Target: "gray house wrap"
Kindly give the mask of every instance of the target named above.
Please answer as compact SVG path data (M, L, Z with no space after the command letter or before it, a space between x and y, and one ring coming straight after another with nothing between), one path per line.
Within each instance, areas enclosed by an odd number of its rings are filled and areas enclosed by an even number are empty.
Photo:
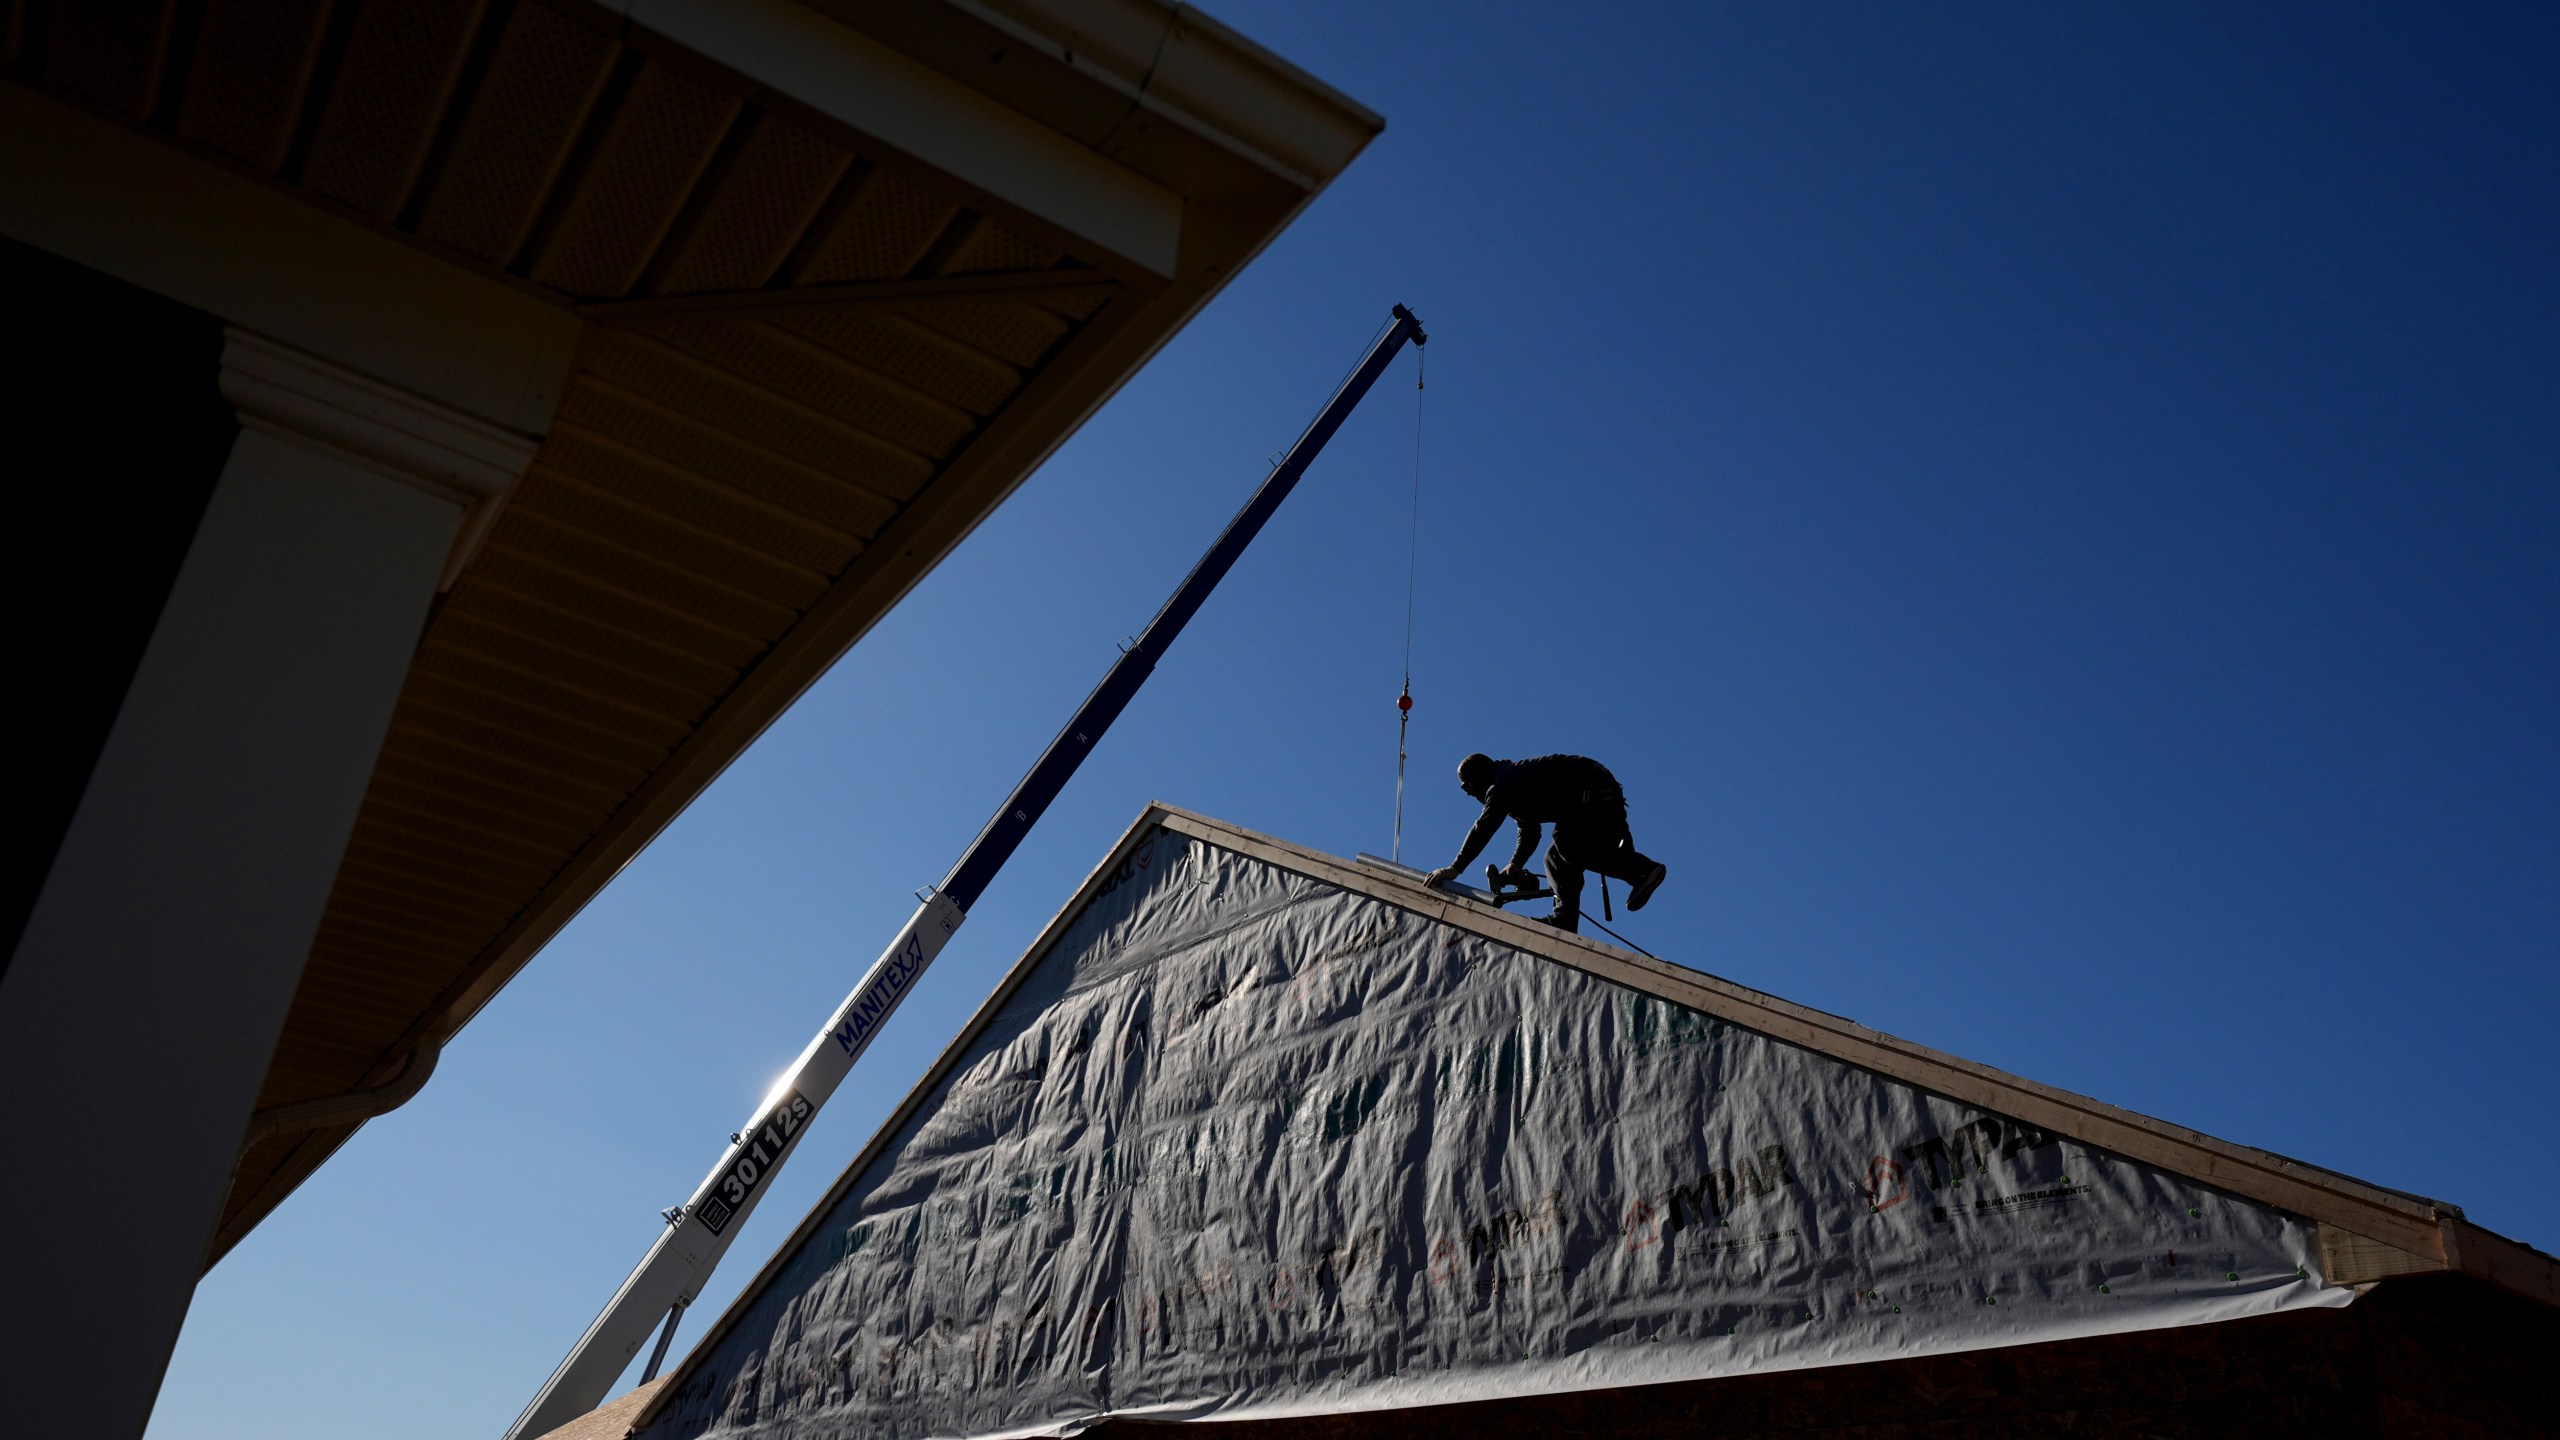
M648 1407L641 1437L998 1435L1068 1430L1102 1415L1235 1418L1407 1406L1850 1363L2347 1305L2355 1292L2327 1278L2317 1221L1844 1060L1504 940L1514 929L1395 882L1350 886L1269 846L1216 844L1214 827L1159 809L1143 820L899 1114Z

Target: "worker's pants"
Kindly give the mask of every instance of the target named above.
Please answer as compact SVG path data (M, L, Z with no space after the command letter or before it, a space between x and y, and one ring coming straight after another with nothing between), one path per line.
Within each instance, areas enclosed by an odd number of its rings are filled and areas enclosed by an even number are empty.
M1555 923L1567 930L1578 930L1580 899L1586 871L1634 883L1649 874L1656 863L1636 850L1630 834L1623 793L1597 792L1587 795L1580 810L1556 822L1545 860L1547 877L1555 893Z

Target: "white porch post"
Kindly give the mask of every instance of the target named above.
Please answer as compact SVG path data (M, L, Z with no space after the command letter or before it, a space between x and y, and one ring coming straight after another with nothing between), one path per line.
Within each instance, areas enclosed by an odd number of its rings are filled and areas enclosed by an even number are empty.
M13 1178L14 1325L9 1360L26 1434L130 1440L142 1432L197 1280L237 1153L433 594L531 455L533 440L236 329L225 351L222 383L243 428L0 987L0 1148Z

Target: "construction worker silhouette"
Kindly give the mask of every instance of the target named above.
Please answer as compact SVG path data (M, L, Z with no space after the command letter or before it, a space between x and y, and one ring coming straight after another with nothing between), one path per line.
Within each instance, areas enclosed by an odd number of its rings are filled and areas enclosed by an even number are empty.
M1554 837L1545 856L1546 876L1555 893L1554 909L1544 922L1570 932L1577 931L1585 872L1629 881L1628 911L1641 910L1667 875L1667 866L1636 851L1629 829L1624 792L1613 774L1597 761L1574 755L1547 755L1519 761L1496 760L1478 752L1467 756L1457 768L1461 789L1484 806L1452 864L1430 873L1425 883L1435 888L1449 883L1475 859L1507 817L1519 833L1504 879L1515 882L1528 879L1525 864L1538 845L1543 824L1554 825Z

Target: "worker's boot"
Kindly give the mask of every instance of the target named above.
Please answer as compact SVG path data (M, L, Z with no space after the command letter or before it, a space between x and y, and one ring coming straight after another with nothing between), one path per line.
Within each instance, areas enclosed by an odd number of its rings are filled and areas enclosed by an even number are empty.
M1559 910L1537 919L1536 923L1546 925L1570 933L1578 933L1578 912L1570 910Z
M1626 907L1629 912L1640 911L1667 876L1667 866L1660 862L1649 860L1639 855L1636 863L1641 868L1628 896Z

